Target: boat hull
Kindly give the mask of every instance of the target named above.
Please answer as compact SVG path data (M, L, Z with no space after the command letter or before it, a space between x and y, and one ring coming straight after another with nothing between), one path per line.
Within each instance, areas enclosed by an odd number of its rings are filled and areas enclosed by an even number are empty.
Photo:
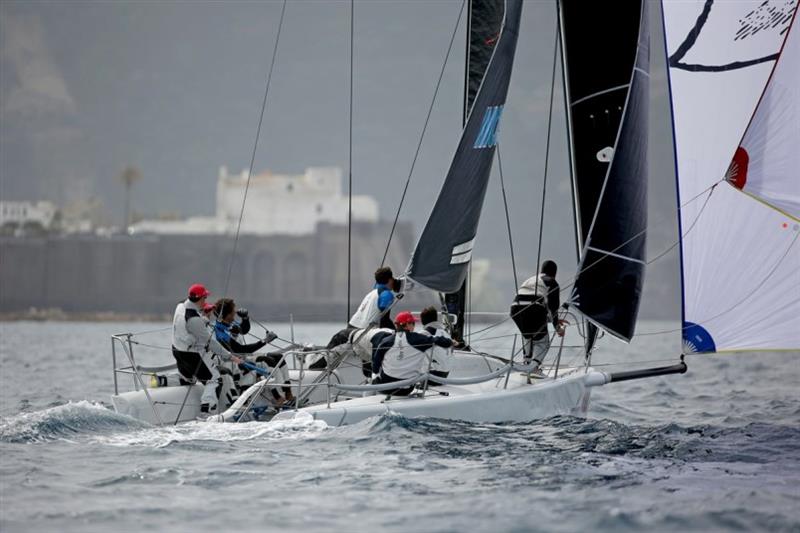
M591 386L587 384L584 372L552 380L544 380L530 386L522 375L513 375L508 388L503 388L504 378L491 383L491 388L482 383L477 386L447 386L437 387L427 392L424 398L416 397L393 397L389 399L384 395L353 399L333 404L315 406L279 413L273 420L284 420L293 418L298 413L306 413L333 426L353 424L374 416L395 413L410 418L425 417L487 423L512 422L524 422L559 415L584 416L588 408Z
M149 388L148 392L153 403L152 405L143 391L131 391L112 396L111 400L116 412L152 424L172 424L196 419L200 414L201 397L203 388L200 384L190 386L180 386L157 388ZM188 397L186 391L191 388ZM183 403L183 411L180 410ZM180 419L177 418L180 411Z

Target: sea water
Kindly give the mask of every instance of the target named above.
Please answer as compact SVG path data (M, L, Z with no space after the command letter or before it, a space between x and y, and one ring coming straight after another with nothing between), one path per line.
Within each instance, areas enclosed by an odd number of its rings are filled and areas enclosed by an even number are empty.
M173 427L154 427L112 412L109 397L113 392L110 334L164 328L166 324L72 323L0 323L0 531L299 531L406 531L800 530L800 353L783 353L688 357L689 373L608 385L594 390L587 418L560 416L528 423L483 424L383 415L348 427L332 428L307 416L281 423L214 424L193 422ZM592 362L607 371L620 370L639 362L649 366L676 363L680 349L677 332L639 337L629 346L603 338ZM140 336L134 350L140 363L169 363L169 329ZM474 346L508 355L510 328L503 326L473 335ZM337 328L336 324L297 324L297 340L323 343ZM639 332L674 330L674 324L642 322ZM287 324L271 324L284 339L290 335ZM581 342L573 328L567 346ZM566 348L562 365L573 363ZM132 385L127 378L119 386L127 391Z

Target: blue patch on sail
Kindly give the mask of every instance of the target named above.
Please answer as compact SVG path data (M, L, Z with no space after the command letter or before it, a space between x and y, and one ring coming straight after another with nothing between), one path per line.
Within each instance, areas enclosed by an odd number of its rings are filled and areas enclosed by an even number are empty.
M503 109L503 105L491 106L486 109L481 126L473 147L477 149L492 147L496 145L497 139L497 131L500 119Z
M684 322L683 329L683 343L685 353L702 353L715 352L716 348L715 343L712 337L705 328L697 324L690 322Z

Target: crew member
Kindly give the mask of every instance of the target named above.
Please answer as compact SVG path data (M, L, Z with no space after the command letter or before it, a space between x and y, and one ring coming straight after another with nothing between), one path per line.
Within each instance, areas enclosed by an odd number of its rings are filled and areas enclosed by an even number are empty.
M435 346L449 348L454 344L451 339L441 336L434 336L414 332L415 318L409 311L399 312L395 319L396 333L383 339L375 350L372 363L374 371L379 374L377 378L373 380L373 384L383 384L406 380L419 375L423 362L427 361L426 352ZM391 395L405 396L411 393L413 386L386 391Z
M395 330L391 319L389 309L395 300L396 294L400 289L401 283L399 279L394 278L391 268L387 267L381 267L374 272L375 284L373 288L363 299L356 311L350 319L346 328L339 331L333 336L326 347L329 350L346 343L350 342L353 331L367 329L377 326L381 328ZM313 369L325 368L327 364L325 358L321 358L309 366Z
M265 338L256 342L247 344L240 342L239 335L249 333L251 326L247 309L241 308L237 309L234 299L222 298L215 303L216 313L219 318L215 324L215 332L217 340L234 354L252 354L277 338L277 334L267 330ZM256 358L256 363L264 363L269 370L277 372L275 382L284 384L284 397L281 396L277 389L271 389L274 398L279 405L293 400L286 363L279 354L263 354ZM240 365L236 368L246 375L252 371L245 366ZM243 387L251 385L248 379L239 379ZM251 374L245 377L251 378ZM278 369L274 370L280 364Z
M188 383L193 382L195 378L204 384L201 400L201 414L207 414L217 408L217 389L220 374L217 365L217 359L232 360L237 363L241 362L240 358L232 354L217 341L207 319L202 314L209 292L202 284L194 284L189 288L187 300L178 304L174 313L173 326L172 352L183 380Z
M558 336L563 336L567 322L558 318L558 310L560 303L560 289L556 280L557 266L553 260L547 260L542 263L541 273L528 279L520 286L510 310L511 316L522 334L524 359L525 364L532 364L531 372L538 371L550 347L550 338L548 332L547 323L551 321Z
M453 354L452 347L446 348L436 345L432 346L432 359L430 369L430 375L443 378L447 378L452 369L453 359ZM438 313L435 307L429 306L421 311L420 318L423 328L422 333L435 337L442 337L450 339L450 335L438 319ZM427 361L423 365L423 370L427 372ZM429 384L436 384L436 380L429 380Z

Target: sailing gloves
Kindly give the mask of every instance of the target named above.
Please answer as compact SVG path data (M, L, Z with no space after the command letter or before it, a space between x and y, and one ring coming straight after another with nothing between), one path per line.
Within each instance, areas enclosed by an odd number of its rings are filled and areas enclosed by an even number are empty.
M244 319L248 318L249 314L248 310L245 308L238 308L236 312L236 313L240 318Z
M265 343L269 343L273 341L278 338L277 334L271 331L267 331L264 340Z

